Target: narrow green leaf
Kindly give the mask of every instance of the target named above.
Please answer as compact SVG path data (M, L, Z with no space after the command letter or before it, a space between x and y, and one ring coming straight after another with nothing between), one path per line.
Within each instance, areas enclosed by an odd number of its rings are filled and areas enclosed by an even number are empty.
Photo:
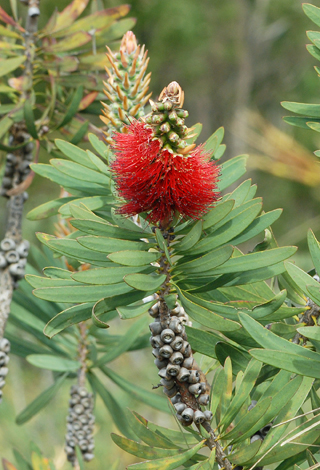
M157 395L155 392L151 392L142 388L137 385L130 382L125 379L112 370L105 366L101 366L100 368L102 372L114 382L122 389L130 394L130 396L135 398L152 407L156 409L165 412L169 414L168 403L165 397L161 395Z
M224 201L230 200L234 200L235 204L234 203L234 207L237 207L243 204L246 199L247 196L251 187L252 180L248 179L241 183L233 192L226 195L223 198Z
M150 267L150 268L144 266L140 267L129 267L122 266L118 267L98 268L76 272L72 274L72 278L77 281L86 284L103 285L107 285L116 284L122 281L125 275L134 273L138 273L142 271L149 270L146 272L151 272L157 268Z
M233 247L230 245L226 245L196 259L185 263L180 264L174 267L174 271L181 271L184 275L185 273L196 274L205 274L209 271L225 263L229 260L232 255L233 251Z
M27 214L27 218L30 220L38 220L50 217L54 215L58 214L59 208L63 205L74 200L76 198L72 197L68 197L64 198L61 198L53 200L36 207Z
M83 304L75 305L61 312L51 319L46 325L43 332L47 337L51 338L56 335L56 334L73 325L87 320L91 318L93 304L87 303Z
M177 451L176 455L155 460L151 461L150 460L145 462L131 465L127 468L131 468L134 470L159 470L161 467L161 470L175 470L178 466L183 464L189 460L193 456L203 447L205 441L202 441L194 447L185 452Z
M218 185L219 191L223 191L225 189L240 178L246 171L246 167L245 167L248 156L242 155L229 160L221 165L221 175L220 180Z
M223 366L228 356L231 360L233 373L237 375L239 371L245 370L251 358L249 354L241 350L235 346L226 342L218 341L215 348L217 358Z
M220 331L232 331L240 329L239 323L223 318L211 311L189 300L184 294L184 292L177 288L179 298L183 306L186 310L190 316L192 318L207 327Z
M213 226L217 223L224 219L232 210L234 206L234 202L233 200L230 200L217 204L217 206L206 214L204 215L203 220L203 229L204 231L209 228Z
M81 364L77 361L72 360L61 357L51 355L39 354L34 354L36 355L31 355L26 358L29 363L37 367L50 370L57 371L68 371L66 372L74 371L80 368Z
M214 154L214 153L218 148L222 141L224 136L224 128L220 126L207 140L204 145L205 147L205 151Z
M140 301L137 303L131 305L125 306L121 306L116 309L121 319L125 320L134 318L148 312L149 308L150 308L157 302L157 298L153 300L145 303Z
M26 56L19 56L21 57L17 57L6 59L2 59L0 62L0 77L8 74L15 70L23 64L26 60Z
M244 446L241 447L240 450L228 455L228 460L234 464L235 465L241 465L241 466L246 462L254 457L257 453L262 444L262 440L257 440L252 443L252 444Z
M121 433L130 438L135 437L134 433L130 429L127 422L127 416L128 412L121 406L110 392L102 383L95 374L90 371L88 375L89 382L92 387L100 396L111 416L113 421Z
M200 220L196 222L196 223L185 237L180 241L178 245L175 245L175 250L179 252L187 251L189 250L197 243L201 236L202 232L202 224L203 224L202 220Z
M306 4L302 4L302 7L304 12L316 25L320 27L320 8L317 7L311 4L305 3Z
M24 107L24 115L25 121L27 128L28 131L33 138L37 140L39 138L38 135L35 124L35 119L31 102L28 98L25 102Z
M275 222L279 218L282 213L282 209L277 209L261 215L256 218L242 233L231 240L232 244L237 245L244 242L249 240L258 235Z
M59 212L61 216L67 218L72 217L74 208L76 206L80 206L85 205L88 209L93 211L104 208L114 203L114 198L110 195L108 196L93 196L81 198L74 198L73 201L67 202L59 208Z
M63 127L70 122L78 110L81 100L83 96L83 88L84 87L80 86L75 91L70 104L61 122L58 126L58 129ZM60 50L63 46L63 41L59 41L58 46ZM69 37L68 39L70 47L71 46L70 39ZM78 33L81 35L82 34L84 37L84 33ZM73 38L74 40L76 35L75 34ZM78 46L80 46L79 42L78 44L77 42Z
M143 459L156 459L173 456L177 454L177 449L168 449L156 448L137 443L136 441L130 440L112 433L111 437L117 446L129 453Z
M72 138L70 142L70 143L75 145L79 143L84 137L87 134L89 126L89 121L85 121L79 128Z
M102 236L97 237L89 235L87 236L82 236L77 238L77 241L83 246L91 250L100 252L105 253L111 253L128 250L131 251L138 250L143 251L147 251L153 246L148 243L125 240L117 238L102 237Z
M49 403L56 394L60 388L67 376L67 374L64 374L56 379L53 385L51 386L34 399L25 409L20 412L16 418L16 424L21 425L28 421Z
M141 291L132 291L128 293L123 295L111 295L100 300L94 305L93 310L93 314L99 317L111 311L120 306L129 305L144 298L146 296L145 292Z
M273 298L267 302L260 305L255 306L252 310L252 317L257 320L261 319L269 315L270 315L279 309L285 300L287 295L287 294L286 290L284 290L279 293Z
M106 158L107 158L109 151L109 147L93 133L89 133L88 136L90 142L94 149L98 152L101 157Z
M60 172L67 175L72 175L72 177L85 182L100 184L105 186L109 186L110 180L107 176L95 170L85 167L80 164L66 160L60 159L51 159L50 164Z
M166 279L166 275L152 275L142 274L136 273L138 274L129 274L124 276L124 280L126 284L127 284L135 289L145 291L152 291L156 292L162 285Z
M73 161L88 168L95 170L95 166L91 162L85 150L82 149L71 143L64 140L59 139L55 139L55 144L60 151L67 157Z
M93 220L88 217L82 219L78 218L72 219L71 222L72 225L83 232L91 234L97 236L104 236L113 238L117 238L129 240L139 240L142 236L141 234L127 230L121 229L118 227L107 223L101 219L99 220ZM74 206L70 206L70 211L72 211L74 217ZM144 237L147 238L151 234L145 234Z
M153 262L155 262L161 257L161 253L157 252L153 252L135 251L126 250L124 251L120 251L112 253L108 255L108 259L116 263L126 266L144 266L148 265Z
M164 252L169 263L172 267L172 263L171 258L169 254L167 242L165 240L161 231L157 228L155 231L156 239L160 250L164 251Z
M0 121L0 138L2 138L10 128L12 126L13 122L13 120L7 115L5 115Z
M308 104L292 102L287 102L285 101L281 103L282 107L286 109L295 113L314 118L320 118L320 105L316 104ZM308 37L312 40L310 36L310 31Z
M221 337L211 332L209 332L192 327L185 327L187 333L188 339L193 350L200 353L213 358L216 358L215 346L218 341L221 341Z

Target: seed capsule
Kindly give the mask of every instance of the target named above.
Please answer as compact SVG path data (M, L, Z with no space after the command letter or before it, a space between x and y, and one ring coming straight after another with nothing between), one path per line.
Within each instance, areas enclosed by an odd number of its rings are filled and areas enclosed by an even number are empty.
M194 395L198 395L200 393L201 389L201 385L199 384L193 384L189 386L189 391Z
M0 269L2 269L6 267L7 265L7 261L3 253L0 253Z
M205 421L211 421L213 417L213 415L211 411L207 410L206 410L203 412L205 417Z
M195 424L200 424L205 420L205 416L203 412L199 410L198 410L196 411L195 411L193 420Z
M183 345L183 341L182 337L178 336L177 335L173 341L172 340L171 346L175 351L179 351L183 353L181 350Z
M158 322L154 322L150 324L149 323L149 328L153 336L154 335L159 335L161 333L162 329L161 324Z
M166 368L168 361L164 360L155 359L154 362L157 368L159 369Z
M24 240L17 248L17 252L21 257L26 258L28 255L29 250L30 246L30 243L26 240Z
M0 377L6 377L6 376L8 373L8 368L6 367L1 367L0 370Z
M167 372L167 368L162 368L158 373L159 376L164 379L171 380L171 376L169 376Z
M151 347L152 346L154 348L161 348L163 345L163 341L161 339L160 335L157 335L150 338Z
M170 358L172 356L173 352L173 350L170 345L166 344L160 348L159 351L160 355L165 358Z
M1 241L0 246L1 250L6 252L10 250L12 250L16 248L16 244L15 243L12 239L8 238L5 238Z
M10 350L10 343L8 339L4 338L3 338L1 339L0 340L0 350L6 353L8 353Z
M189 343L181 338L183 342L182 346L180 350L180 351L184 356L186 358L190 357L192 353L191 347Z
M175 364L168 364L167 368L166 369L168 375L171 376L177 376L180 370L180 366Z
M194 384L198 383L200 379L200 375L198 371L196 370L191 370L189 378L189 383Z
M194 414L194 411L190 408L186 408L181 414L181 416L184 420L188 422L192 422Z
M169 390L170 389L175 385L175 381L173 380L161 379L160 382L161 385L165 387Z
M183 367L181 367L179 373L177 377L177 380L180 382L184 382L188 381L190 375L190 371L187 369Z
M193 357L189 357L185 359L183 363L183 367L185 367L187 369L192 369L193 363L194 363L194 359Z
M198 398L198 403L203 406L207 406L209 402L209 400L210 398L208 394L201 394Z
M181 402L181 396L182 395L178 394L176 396L171 399L172 404L174 405L180 402Z
M174 407L177 413L180 414L185 410L187 406L183 403L178 403L174 405Z
M181 424L182 425L185 427L187 427L191 425L192 424L192 420L190 421L188 421L184 420L180 414L178 414L176 415L178 420Z
M170 343L174 340L175 336L174 332L170 329L167 328L162 331L160 336L162 341L165 343L169 344Z
M163 391L167 397L171 398L177 394L179 390L178 390L177 386L172 387L171 389L167 389L165 386L163 389Z
M184 359L183 355L179 352L177 351L171 355L170 359L169 359L172 364L180 365L183 361Z
M169 324L169 328L177 334L181 334L183 331L183 327L177 317L173 317L176 319L172 319Z

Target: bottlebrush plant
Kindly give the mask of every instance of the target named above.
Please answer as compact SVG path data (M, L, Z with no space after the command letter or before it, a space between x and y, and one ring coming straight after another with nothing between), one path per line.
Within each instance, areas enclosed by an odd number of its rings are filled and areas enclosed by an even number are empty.
M245 174L245 156L239 156L219 164L224 151L222 127L203 144L196 145L202 126L186 127L187 111L182 110L184 95L179 83L172 82L160 93L157 101L151 101L151 112L136 119L126 115L127 123L121 118L126 99L122 99L116 86L107 89L107 124L114 125L114 132L107 131L111 147L89 133L92 152L60 139L54 142L65 158L51 160L49 164L32 164L32 170L57 182L70 192L67 197L52 201L31 211L31 218L47 217L49 213L59 212L65 237L38 233L50 264L41 277L31 267L15 299L21 311L9 317L8 327L15 353L25 356L32 365L55 371L55 382L17 417L23 423L46 405L66 380L72 381L65 450L69 461L78 468L92 458L92 392L101 396L122 435L113 434L112 438L119 447L144 461L128 467L137 470L190 468L203 469L248 470L272 466L277 470L319 465L317 453L320 445L319 382L320 347L318 322L320 307L319 269L320 244L310 231L308 241L315 270L308 274L287 260L295 253L296 247L279 247L270 227L281 215L280 209L265 213L255 185L247 179L229 193L227 189ZM150 316L151 347L155 367L149 373L154 390L146 391L128 381L106 365L126 351L150 347L144 333ZM137 413L124 410L99 378L101 372L125 390L157 408L172 413L176 419L175 430L153 423ZM106 330L117 316L132 325L120 338ZM41 341L41 345L14 339L16 325L30 332ZM312 10L320 22L320 9ZM126 82L124 73L119 78L123 86ZM114 73L122 67L115 62ZM38 252L39 265L45 261ZM135 54L127 46L126 54ZM45 337L40 331L44 324Z

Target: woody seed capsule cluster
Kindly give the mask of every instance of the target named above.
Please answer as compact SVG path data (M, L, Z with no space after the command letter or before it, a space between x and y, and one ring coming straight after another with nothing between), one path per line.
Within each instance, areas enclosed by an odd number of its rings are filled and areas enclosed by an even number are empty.
M77 445L82 453L84 461L91 461L94 457L94 445L93 430L95 419L93 412L93 397L91 393L89 393L85 387L81 387L77 385L73 385L70 390L69 411L67 418L67 432L65 438L65 450L68 460L74 465L76 461L76 453L75 449Z
M25 270L29 248L30 248L30 244L27 240L23 240L18 246L13 239L9 238L4 238L0 243L0 269L4 269L8 267L10 273L14 280L17 281L23 278L25 274Z
M2 401L2 388L4 387L5 383L5 377L7 376L8 370L9 357L10 347L10 343L8 339L4 338L3 338L1 339L0 340L0 404Z
M159 313L160 301L149 310L149 314L154 318L154 322L149 325L151 333L150 343L153 348L152 353L155 358L154 362L159 370L160 383L166 396L170 398L176 410L178 420L185 426L191 425L192 423L199 424L205 421L211 421L212 417L212 413L208 410L202 411L200 406L206 406L209 402L209 393L207 381L201 381L204 377L194 360L192 353L191 347L187 339L184 325L190 325L188 316L182 306L177 303L174 309L170 311L170 318L166 321L162 322Z
M130 118L139 118L144 116L144 106L148 101L152 93L148 94L149 85L151 77L151 73L145 75L148 65L149 59L145 50L145 46L138 45L134 34L130 31L123 36L119 52L114 53L107 47L108 52L107 56L111 65L111 69L105 68L109 78L104 84L105 87L104 92L108 99L107 103L102 102L103 107L101 119L108 127L109 131L105 133L107 143L113 143L111 133L115 130L122 131L124 124L130 124Z

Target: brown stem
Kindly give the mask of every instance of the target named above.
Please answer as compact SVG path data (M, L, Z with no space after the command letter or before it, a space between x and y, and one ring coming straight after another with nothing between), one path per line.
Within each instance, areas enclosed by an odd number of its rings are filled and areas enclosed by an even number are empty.
M205 421L201 424L206 431L210 434L210 438L206 442L209 447L212 451L214 447L216 451L216 460L220 467L224 467L225 469L226 470L232 470L232 465L224 452L222 447L218 441L209 423Z
M79 358L81 365L78 376L78 383L79 387L83 387L85 386L86 374L87 369L86 360L88 352L87 343L87 329L85 321L78 324L78 326L80 334L79 349L78 347L79 354Z

